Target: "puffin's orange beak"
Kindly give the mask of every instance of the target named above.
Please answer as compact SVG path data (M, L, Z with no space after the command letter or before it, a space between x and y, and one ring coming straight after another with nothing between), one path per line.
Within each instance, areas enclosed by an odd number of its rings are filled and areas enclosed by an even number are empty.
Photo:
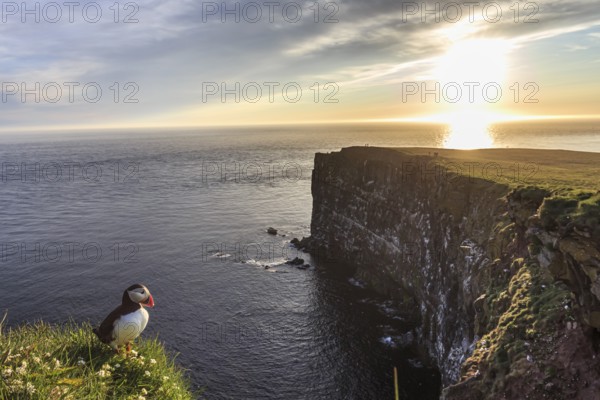
M146 302L144 303L143 304L151 308L155 307L154 306L154 301L152 295L149 295L149 296Z

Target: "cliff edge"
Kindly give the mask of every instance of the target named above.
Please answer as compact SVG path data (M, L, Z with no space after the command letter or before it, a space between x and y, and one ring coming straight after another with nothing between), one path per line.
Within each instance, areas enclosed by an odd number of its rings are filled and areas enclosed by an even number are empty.
M596 360L600 333L600 154L554 150L494 149L464 151L442 149L353 147L329 154L316 154L312 180L313 207L310 237L301 242L309 251L336 259L356 269L357 275L379 291L413 308L420 322L414 336L439 367L444 388L442 399L593 399L600 391L600 365Z

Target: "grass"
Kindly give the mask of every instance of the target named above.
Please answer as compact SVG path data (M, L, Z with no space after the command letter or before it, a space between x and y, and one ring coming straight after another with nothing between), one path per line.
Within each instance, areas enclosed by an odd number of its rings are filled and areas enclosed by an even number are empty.
M543 228L551 230L571 225L583 232L587 232L594 237L600 237L600 191L596 194L578 190L565 193L564 191L558 193L553 197L545 199L540 208L540 216Z
M559 150L525 149L495 149L461 150L430 148L396 148L397 151L410 155L431 157L430 162L437 163L450 166L451 171L460 172L475 178L482 178L513 186L525 186L529 185L554 190L558 188L566 188L572 190L581 189L596 192L600 189L600 183L597 178L600 174L600 153ZM432 155L438 153L437 157Z
M151 399L192 399L197 397L189 391L189 382L182 369L175 365L174 359L168 357L163 346L156 338L139 340L135 347L138 351L127 357L123 354L118 355L95 337L89 324L77 324L72 322L61 326L54 326L41 322L24 325L10 329L4 329L0 321L0 399L14 400L25 399L63 400L98 399L140 400Z
M528 200L541 205L539 212L542 226L546 229L559 231L573 228L594 239L600 239L600 157L600 153L580 152L562 150L506 149L461 150L428 148L398 148L394 150L408 155L424 157L421 161L447 167L450 172L472 178L478 178L498 183L519 191L524 200Z
M525 375L531 363L527 360L542 360L548 358L540 355L548 346L548 337L551 337L561 323L573 319L570 308L564 306L570 303L570 292L559 283L554 282L536 263L531 263L521 259L515 259L510 269L517 269L508 284L493 285L488 288L486 296L487 306L490 315L487 324L487 332L478 343L473 353L463 366L463 371L469 376L478 373L482 375L483 384L489 386L490 393L497 393L502 391L506 376ZM544 367L551 372L553 365L549 363Z

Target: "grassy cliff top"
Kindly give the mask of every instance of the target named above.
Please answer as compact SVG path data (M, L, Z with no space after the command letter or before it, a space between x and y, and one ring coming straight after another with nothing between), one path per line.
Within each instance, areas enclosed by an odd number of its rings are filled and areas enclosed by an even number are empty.
M523 185L531 185L555 190L560 189L568 189L596 191L600 190L600 153L559 150L525 149L491 149L463 150L432 148L410 148L394 148L396 150L409 155L430 156L437 162L454 166L453 171L458 166L463 172L473 176L498 181L512 186ZM434 157L434 153L438 153L438 157Z
M464 177L503 185L513 198L539 207L538 213L544 228L565 232L575 227L587 237L600 238L600 153L559 150L519 149L492 149L464 150L410 147L394 148L362 147L350 147L342 149L342 153L383 162L397 163L403 172L417 179L424 176L438 181L446 179L450 182L453 176ZM439 171L444 169L447 173L438 175Z
M564 231L574 227L580 230L585 236L600 239L600 153L558 150L518 149L495 149L461 150L421 148L400 148L395 150L411 155L432 157L435 161L448 166L452 171L459 170L469 176L478 177L505 184L515 189L519 198L541 202L539 213L542 226L546 229Z
M124 354L117 355L107 346L99 342L93 334L89 324L76 324L72 323L62 326L53 326L40 322L11 329L3 329L0 322L0 399L42 399L46 400L113 399L134 400L157 399L180 399L185 400L194 398L189 389L189 384L183 372L166 353L161 343L156 339L147 339L139 340L134 347L138 351L126 358Z

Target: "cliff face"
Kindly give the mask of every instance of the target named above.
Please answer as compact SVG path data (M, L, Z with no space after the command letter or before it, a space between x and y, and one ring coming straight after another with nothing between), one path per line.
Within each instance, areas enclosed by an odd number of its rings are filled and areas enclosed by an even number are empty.
M471 164L445 164L435 155L415 155L391 149L356 147L329 154L316 154L312 181L313 209L310 240L304 242L312 252L323 253L356 267L358 275L380 291L414 308L421 321L416 336L440 368L445 398L500 398L513 394L522 399L527 389L520 388L519 379L532 388L531 396L548 392L560 395L585 392L598 374L591 360L593 328L600 328L600 279L597 273L600 268L600 245L593 231L582 231L554 222L551 215L539 215L544 201L549 202L550 191L531 187L516 190L513 185L475 177ZM541 355L547 349L561 350L567 359L580 352L590 352L579 363ZM565 368L577 379L568 388L554 382L552 378ZM526 375L537 368L542 372L534 377ZM565 348L564 337L570 338Z

